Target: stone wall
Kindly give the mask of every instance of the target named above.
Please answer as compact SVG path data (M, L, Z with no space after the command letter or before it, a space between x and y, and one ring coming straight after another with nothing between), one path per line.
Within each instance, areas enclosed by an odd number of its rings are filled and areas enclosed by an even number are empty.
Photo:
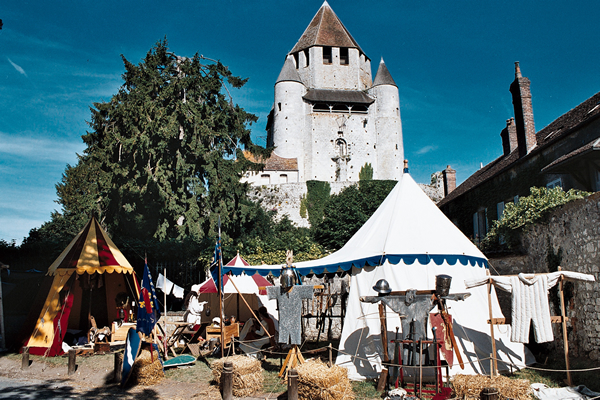
M588 357L593 360L600 360L600 299L598 295L600 288L600 209L600 192L586 198L569 203L555 210L543 223L539 223L527 229L522 236L522 244L525 255L490 259L491 264L501 275L514 274L520 272L548 272L550 267L549 256L566 271L579 272L594 275L597 282L592 283L575 281L568 284L573 290L565 290L565 301L567 305L569 352L573 357ZM562 336L560 324L553 324L555 337L554 345L562 348ZM560 308L553 310L554 315L560 315Z
M263 208L268 211L276 211L276 218L279 219L286 215L297 227L311 227L307 218L302 218L300 214L300 205L302 197L306 195L307 191L306 183L302 182L298 183L276 184L249 187L249 198L253 201L260 202ZM418 184L419 186L432 201L437 202L443 198L443 186L437 175L441 175L441 171L432 175L432 182L430 185L424 184ZM347 187L359 183L357 182L330 182L331 194L337 194Z
M249 193L249 198L255 202L259 201L264 209L268 211L276 211L278 219L286 215L297 227L310 227L308 218L302 218L300 214L300 204L302 197L306 195L307 191L306 183L301 183L276 184L251 187ZM356 182L330 182L331 194L337 194L345 187L358 183Z

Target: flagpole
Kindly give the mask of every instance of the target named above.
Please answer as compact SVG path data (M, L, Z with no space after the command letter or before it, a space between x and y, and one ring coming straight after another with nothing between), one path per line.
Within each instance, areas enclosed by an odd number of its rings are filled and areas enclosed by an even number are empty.
M224 309L223 288L222 279L223 281L222 272L222 259L221 252L222 254L221 241L221 222L219 214L218 223L218 246L219 250L218 255L218 260L216 260L218 264L219 288L219 295L220 317L220 329L221 351L221 357L224 358Z
M165 266L163 271L164 277L164 284L163 288L164 298L164 330L163 334L164 344L163 350L164 348L164 357L166 361L168 359L167 344L167 302L166 304L167 299L166 286L167 277L166 270L166 266Z

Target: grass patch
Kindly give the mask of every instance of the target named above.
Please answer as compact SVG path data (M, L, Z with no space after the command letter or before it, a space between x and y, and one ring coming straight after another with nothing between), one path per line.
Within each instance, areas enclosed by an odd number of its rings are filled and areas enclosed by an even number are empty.
M567 386L566 380L567 378L566 367L564 358L555 357L551 359L545 364L536 364L531 368L527 368L516 372L511 376L518 379L527 379L532 383L543 383L550 387L562 387ZM571 358L570 363L571 377L573 386L583 385L595 392L600 392L600 371L598 363L588 359L578 358Z
M357 399L381 399L381 393L376 390L377 385L377 381L371 380L367 380L363 381L351 381L353 391Z

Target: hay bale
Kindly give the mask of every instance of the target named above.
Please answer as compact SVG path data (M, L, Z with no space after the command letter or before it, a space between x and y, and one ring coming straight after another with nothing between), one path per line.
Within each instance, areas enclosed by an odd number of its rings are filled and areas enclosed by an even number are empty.
M309 360L296 368L298 373L298 394L300 399L321 400L354 400L354 395L351 384L348 378L346 369L336 365L329 367L324 363L319 360Z
M456 398L471 400L479 400L481 391L485 388L493 387L497 389L501 399L505 399L526 400L530 399L530 384L529 380L523 379L513 379L503 376L492 377L480 375L455 375L451 380Z
M221 386L221 377L223 370L225 361L231 361L233 366L233 374L232 391L234 396L239 397L245 397L263 389L263 370L260 361L251 357L241 355L238 355L212 361L211 366L213 376L218 385Z
M131 375L130 382L145 386L153 385L159 383L164 378L164 374L162 364L160 361L158 352L153 349L152 354L146 349L142 349L134 364Z

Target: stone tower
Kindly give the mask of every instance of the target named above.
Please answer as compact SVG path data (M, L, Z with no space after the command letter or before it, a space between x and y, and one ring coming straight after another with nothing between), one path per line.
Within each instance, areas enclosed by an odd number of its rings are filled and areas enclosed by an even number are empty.
M371 61L366 55L330 7L325 1L291 51L287 54L281 71L275 85L274 105L268 120L267 133L267 145L275 147L274 156L291 161L287 165L294 165L298 168L294 175L285 170L286 183L291 183L289 176L297 176L296 182L315 180L334 182L347 182L358 181L361 168L368 163L373 167L373 179L400 179L403 169L403 146L398 89L382 58L374 81L371 74ZM269 177L268 183L279 183L278 177ZM261 174L263 178L272 172L279 173L283 171L270 171L266 170Z

